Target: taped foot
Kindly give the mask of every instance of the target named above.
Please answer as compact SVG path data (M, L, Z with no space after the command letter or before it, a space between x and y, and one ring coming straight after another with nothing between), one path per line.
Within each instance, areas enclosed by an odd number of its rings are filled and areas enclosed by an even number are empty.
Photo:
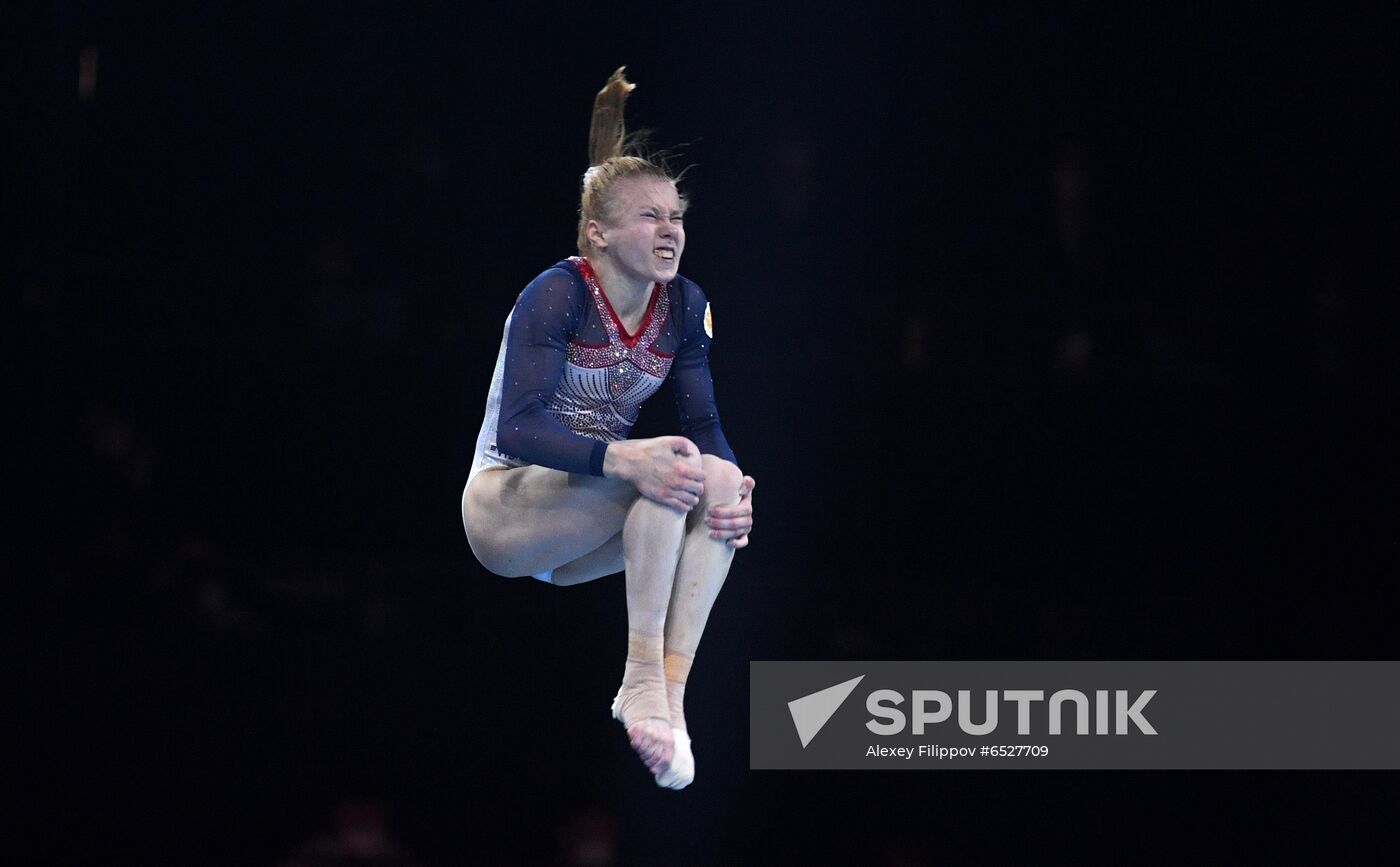
M662 660L662 637L629 633L627 658L621 686L612 706L612 716L622 722L632 747L652 774L659 775L669 771L674 751L674 737L669 712Z
M663 666L668 710L674 744L673 757L670 768L664 773L657 775L656 783L664 788L681 789L693 782L695 774L695 762L684 716L683 706L686 683L693 659L690 655L668 650L664 654Z
M669 767L663 772L656 775L657 786L677 790L686 787L695 779L695 763L689 736L685 730L678 728L672 730L674 745L673 757Z
M612 704L612 715L624 725L630 744L649 771L659 778L671 771L675 749L676 739L668 718L656 715L644 716L634 720L629 718L628 710L635 712L637 707L645 703L640 701L627 701L621 691ZM687 738L687 755L689 750Z

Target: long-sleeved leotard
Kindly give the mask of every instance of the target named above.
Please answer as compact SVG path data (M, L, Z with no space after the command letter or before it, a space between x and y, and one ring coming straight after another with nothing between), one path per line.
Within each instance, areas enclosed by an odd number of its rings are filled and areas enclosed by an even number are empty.
M586 260L572 256L542 273L524 289L507 319L469 482L484 467L535 464L569 472L601 476L607 443L627 438L641 405L669 375L673 382L682 434L706 453L736 461L720 426L708 362L710 334L708 302L697 284L679 275L667 285L654 285L647 311L635 334L626 333Z

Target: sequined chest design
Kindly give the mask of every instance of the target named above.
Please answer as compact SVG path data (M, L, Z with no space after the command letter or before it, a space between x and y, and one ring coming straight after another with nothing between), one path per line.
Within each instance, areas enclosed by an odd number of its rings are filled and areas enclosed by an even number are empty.
M640 405L659 388L669 372L674 357L653 348L666 323L669 312L669 294L664 287L655 288L651 307L636 338L626 338L587 261L573 258L608 339L606 344L588 344L575 340L568 345L565 370L547 409L574 433L605 441L624 439L639 415Z

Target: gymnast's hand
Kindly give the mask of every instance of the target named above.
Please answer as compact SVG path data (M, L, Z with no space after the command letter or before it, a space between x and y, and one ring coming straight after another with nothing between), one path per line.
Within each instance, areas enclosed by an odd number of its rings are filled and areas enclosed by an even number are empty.
M745 475L742 480L739 492L740 498L737 504L730 506L715 506L710 508L706 517L706 523L710 530L711 538L723 540L732 548L737 550L746 546L749 542L748 535L753 526L752 492L755 486L753 477Z
M666 436L643 440L626 440L609 444L604 458L604 476L631 482L642 496L682 512L688 512L694 508L704 490L704 474L699 465L699 449L687 438L676 436Z

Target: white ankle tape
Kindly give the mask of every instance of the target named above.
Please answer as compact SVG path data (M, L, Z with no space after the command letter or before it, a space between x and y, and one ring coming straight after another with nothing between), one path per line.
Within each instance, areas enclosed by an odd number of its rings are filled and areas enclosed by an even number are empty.
M667 651L664 660L665 683L669 716L672 726L683 732L686 728L683 708L685 687L693 658L675 651Z
M685 683L693 663L693 658L677 651L666 651L663 662L666 680Z
M629 631L628 642L628 651L627 655L629 659L662 661L664 649L664 638L660 636L653 636Z
M634 633L629 635L628 652L621 686L612 706L613 716L629 726L643 719L652 718L670 721L662 659L663 638L659 636L647 636Z

